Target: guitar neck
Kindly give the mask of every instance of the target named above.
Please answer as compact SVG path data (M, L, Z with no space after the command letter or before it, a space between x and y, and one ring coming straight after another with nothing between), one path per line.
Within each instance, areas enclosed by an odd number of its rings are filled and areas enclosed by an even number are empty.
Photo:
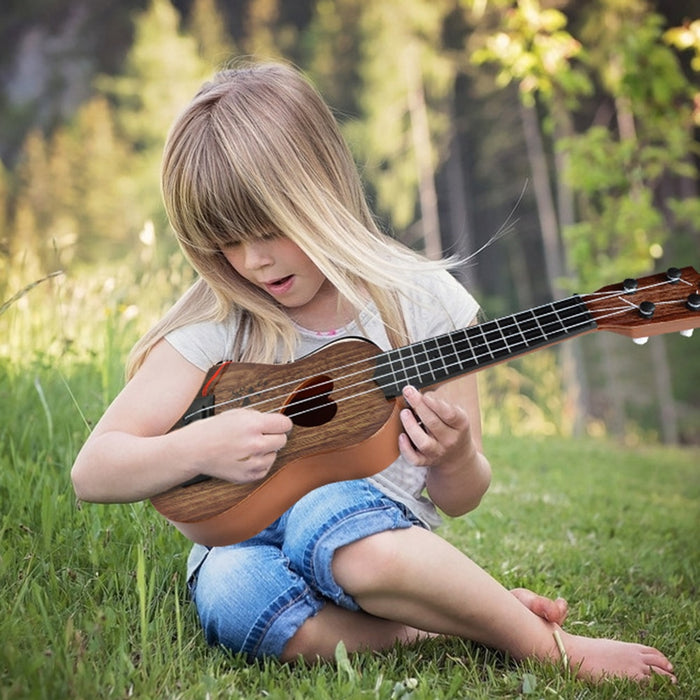
M580 296L576 295L559 301L424 340L377 355L374 380L388 399L399 396L407 384L422 388L505 361L532 351L596 329L597 324Z

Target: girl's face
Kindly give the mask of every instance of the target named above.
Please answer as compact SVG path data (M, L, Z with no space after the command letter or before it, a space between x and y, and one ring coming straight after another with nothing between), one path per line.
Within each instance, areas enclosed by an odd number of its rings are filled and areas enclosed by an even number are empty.
M270 237L236 243L226 247L221 251L226 259L236 272L252 284L264 290L280 304L296 313L291 314L297 319L312 311L320 296L327 296L329 285L323 274L299 246L284 236L272 236Z

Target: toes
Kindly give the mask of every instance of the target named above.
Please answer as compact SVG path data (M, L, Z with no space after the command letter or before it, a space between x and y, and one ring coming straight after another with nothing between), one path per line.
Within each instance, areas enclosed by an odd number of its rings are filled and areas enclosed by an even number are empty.
M512 594L532 612L547 621L561 625L564 621L568 613L568 604L564 598L551 599L524 588L511 589Z
M554 614L546 619L561 625L562 625L568 615L568 602L562 598L558 598L553 602Z

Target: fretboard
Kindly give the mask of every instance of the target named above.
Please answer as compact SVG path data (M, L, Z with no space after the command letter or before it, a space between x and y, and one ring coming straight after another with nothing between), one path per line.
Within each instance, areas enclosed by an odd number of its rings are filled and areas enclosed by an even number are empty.
M569 298L418 342L377 355L374 379L388 398L396 397L407 384L422 388L498 363L596 328L596 324L579 295Z

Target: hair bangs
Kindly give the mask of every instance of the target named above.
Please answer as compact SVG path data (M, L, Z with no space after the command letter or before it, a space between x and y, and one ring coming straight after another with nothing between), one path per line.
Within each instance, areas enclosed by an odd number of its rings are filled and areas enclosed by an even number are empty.
M234 166L221 144L211 139L190 155L188 167L175 170L169 185L177 204L169 209L171 221L180 241L186 248L195 249L201 253L216 253L227 246L263 237L276 230L265 207L260 203L260 199L238 175Z

